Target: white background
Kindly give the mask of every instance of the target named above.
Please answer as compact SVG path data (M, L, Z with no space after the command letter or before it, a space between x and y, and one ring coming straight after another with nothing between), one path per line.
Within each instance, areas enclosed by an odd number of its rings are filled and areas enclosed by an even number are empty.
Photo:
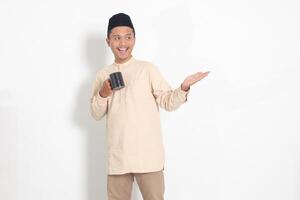
M165 168L166 187L165 200L300 200L300 83L299 79L300 73L300 2L295 0L268 0L190 1L186 0L116 1L26 0L1 0L0 5L0 200L106 200L105 149L105 120L95 122L89 114L89 98L96 71L113 62L112 54L105 42L107 23L110 16L121 11L130 14L136 30L136 44L133 54L136 58L150 61L156 64L173 88L177 87L187 75L200 71L212 71L209 76L192 87L187 102L174 112L161 112L167 160ZM135 184L133 199L142 199Z

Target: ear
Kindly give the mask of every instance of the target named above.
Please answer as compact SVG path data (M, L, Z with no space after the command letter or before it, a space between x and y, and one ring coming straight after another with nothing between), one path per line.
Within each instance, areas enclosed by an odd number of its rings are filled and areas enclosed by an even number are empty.
M109 38L106 38L107 45L110 47L109 40Z

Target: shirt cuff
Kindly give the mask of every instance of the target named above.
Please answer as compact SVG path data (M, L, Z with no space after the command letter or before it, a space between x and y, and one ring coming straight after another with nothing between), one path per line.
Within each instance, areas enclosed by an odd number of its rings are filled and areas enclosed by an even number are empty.
M102 104L106 103L109 97L104 97L100 96L99 92L98 90L96 97L96 99L97 103L101 105Z
M181 89L181 86L180 86L176 89L177 91L177 93L181 100L182 98L183 102L186 102L187 101L187 97L190 90L190 87L189 90L185 91Z

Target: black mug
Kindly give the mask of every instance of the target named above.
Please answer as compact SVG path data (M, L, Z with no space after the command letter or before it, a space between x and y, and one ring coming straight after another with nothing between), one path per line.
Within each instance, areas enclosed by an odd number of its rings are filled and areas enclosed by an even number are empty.
M118 90L124 87L125 87L124 81L122 75L122 73L120 72L116 72L112 73L108 76L110 76L110 85L111 83L112 90Z

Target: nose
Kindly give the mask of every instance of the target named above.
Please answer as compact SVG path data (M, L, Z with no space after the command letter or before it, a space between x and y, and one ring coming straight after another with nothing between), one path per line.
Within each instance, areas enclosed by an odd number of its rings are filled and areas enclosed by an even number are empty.
M120 45L125 45L126 43L125 37L124 39L123 37L120 41Z

